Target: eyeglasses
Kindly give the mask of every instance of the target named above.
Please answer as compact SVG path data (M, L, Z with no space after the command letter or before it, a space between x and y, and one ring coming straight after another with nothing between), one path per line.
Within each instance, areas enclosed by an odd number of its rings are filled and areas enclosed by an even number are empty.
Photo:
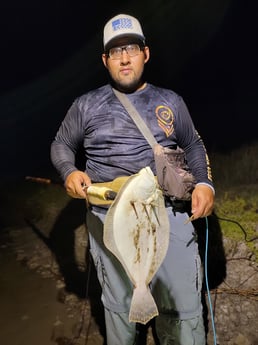
M124 49L130 57L133 57L139 54L142 49L143 51L143 47L141 47L137 44L129 44L131 45L127 45L118 47L111 48L108 53L108 55L111 59L116 60L121 59Z

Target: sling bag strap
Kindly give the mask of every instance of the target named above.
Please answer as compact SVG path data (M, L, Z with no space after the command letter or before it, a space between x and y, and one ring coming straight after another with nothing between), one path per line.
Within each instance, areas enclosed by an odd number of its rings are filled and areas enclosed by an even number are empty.
M126 94L122 93L119 91L113 88L113 91L121 103L127 111L137 126L152 148L154 151L154 147L157 143L156 139L155 138L146 124L134 106L130 101Z
M145 138L152 148L153 149L158 181L165 196L168 197L169 206L172 206L174 211L185 212L185 206L184 202L187 200L191 200L191 193L194 187L195 181L193 175L186 170L186 165L184 155L184 151L180 148L175 149L164 148L163 146L159 145L148 127L138 112L125 94L122 93L117 90L113 89L115 94ZM184 207L180 208L183 202Z

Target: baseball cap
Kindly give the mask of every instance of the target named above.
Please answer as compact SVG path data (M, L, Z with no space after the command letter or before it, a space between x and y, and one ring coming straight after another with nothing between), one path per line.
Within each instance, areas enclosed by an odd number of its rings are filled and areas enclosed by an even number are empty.
M119 14L109 20L106 24L104 28L103 40L104 50L107 50L112 47L112 46L116 40L124 37L133 38L139 40L145 45L145 38L141 26L139 22L136 18L126 14Z

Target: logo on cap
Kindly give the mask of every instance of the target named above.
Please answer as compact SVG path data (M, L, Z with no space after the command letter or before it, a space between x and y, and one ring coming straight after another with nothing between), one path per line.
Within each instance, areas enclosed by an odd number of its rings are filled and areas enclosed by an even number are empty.
M121 18L114 20L112 23L112 27L114 31L120 30L123 29L132 29L133 27L132 20L129 18Z

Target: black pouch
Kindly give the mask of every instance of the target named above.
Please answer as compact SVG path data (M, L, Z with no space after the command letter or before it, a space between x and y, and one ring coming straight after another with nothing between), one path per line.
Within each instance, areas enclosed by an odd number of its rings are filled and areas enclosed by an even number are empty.
M191 200L191 195L196 183L194 176L190 172L186 162L185 153L181 148L172 149L164 147L158 144L154 148L154 155L158 182L162 190L164 195L176 200Z

